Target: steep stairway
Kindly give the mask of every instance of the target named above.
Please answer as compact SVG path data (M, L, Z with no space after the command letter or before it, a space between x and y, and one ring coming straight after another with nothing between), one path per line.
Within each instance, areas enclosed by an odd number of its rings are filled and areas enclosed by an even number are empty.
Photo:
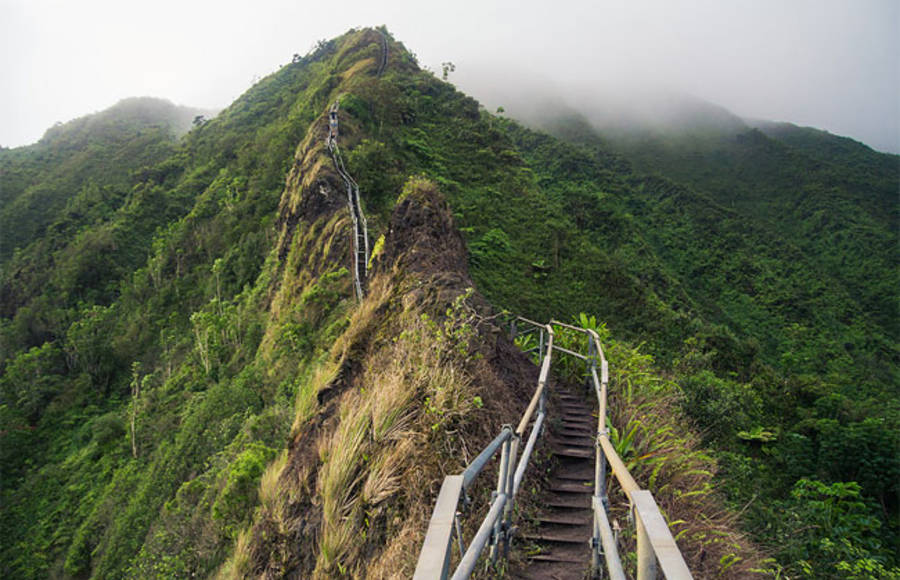
M530 562L520 575L522 579L579 580L589 577L591 556L590 542L592 517L591 498L594 474L594 434L597 419L590 405L574 388L558 384L555 405L561 419L548 425L548 444L556 464L550 476L548 489L540 500L542 509L538 517L539 526L533 531L522 534L525 541L537 548L529 558Z
M368 242L367 223L361 206L358 185L346 169L344 165L340 149L337 143L339 124L338 112L339 108L339 99L331 107L329 111L329 128L326 142L336 171L344 181L348 196L348 203L351 215L353 228L353 252L354 256L353 267L353 275L357 299L362 300L365 293L368 271L368 261L369 253Z

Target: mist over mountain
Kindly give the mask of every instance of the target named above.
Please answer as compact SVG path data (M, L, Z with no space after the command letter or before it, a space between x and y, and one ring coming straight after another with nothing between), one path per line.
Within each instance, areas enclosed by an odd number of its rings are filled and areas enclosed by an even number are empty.
M610 358L611 421L618 451L636 478L659 502L695 577L889 578L900 573L900 441L898 276L898 157L816 129L740 118L719 106L669 90L564 90L550 84L485 83L484 105L420 66L414 54L383 27L354 29L291 58L216 115L154 99L127 99L110 109L51 128L36 145L0 150L0 494L0 565L7 576L25 578L196 577L410 577L444 475L458 472L528 405L537 373L525 341L507 339L505 311L540 320L574 321L599 333ZM523 489L523 539L552 488L538 476ZM523 574L544 549L514 541L510 574ZM559 371L552 384L583 382L580 368ZM539 443L540 473L552 467L550 444ZM371 247L360 264L360 222ZM474 511L462 523L467 539L478 524Z

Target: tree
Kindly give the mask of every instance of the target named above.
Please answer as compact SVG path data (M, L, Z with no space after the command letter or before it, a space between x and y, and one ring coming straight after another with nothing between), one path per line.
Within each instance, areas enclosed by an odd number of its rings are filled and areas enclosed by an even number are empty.
M452 62L449 61L441 63L442 73L442 80L447 81L450 73L455 71L456 67Z

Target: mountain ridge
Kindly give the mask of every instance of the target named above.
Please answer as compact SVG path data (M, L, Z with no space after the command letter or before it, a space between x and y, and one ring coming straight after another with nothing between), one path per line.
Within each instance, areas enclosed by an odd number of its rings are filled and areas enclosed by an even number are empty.
M570 144L489 114L474 100L419 69L413 56L384 29L362 29L325 43L253 86L229 107L129 173L125 202L98 207L92 220L63 214L58 227L78 235L36 239L2 272L3 405L4 500L15 508L3 514L4 565L21 576L239 575L247 570L365 575L369 554L388 552L398 571L407 569L438 474L461 466L454 450L484 441L504 414L522 403L522 383L507 376L532 372L490 324L489 304L540 319L596 313L617 337L646 342L658 368L643 353L622 359L650 377L644 396L669 402L658 408L703 430L721 465L729 501L738 506L762 488L771 500L751 505L745 526L793 571L802 559L827 577L842 563L889 565L890 517L873 506L891 509L892 454L891 337L872 337L868 309L855 306L798 258L793 241L772 240L757 222L672 179L634 174L631 161L609 150L584 123L571 125L581 138ZM352 259L346 201L324 150L327 109L340 102L341 142L349 169L359 182L375 248L373 297L357 307L347 266ZM801 483L811 477L840 490L851 547L816 551L830 532L812 521L823 492ZM435 450L421 488L401 495L392 483L417 455L396 438L379 439L375 423L399 419L399 430ZM432 355L418 367L456 369L445 390L401 366L406 358ZM477 386L480 353L504 386ZM366 552L342 547L341 537L366 529ZM260 531L293 538L267 551ZM867 368L878 370L853 393L844 390ZM50 266L33 266L42 244L49 244ZM406 411L390 418L382 414L382 397ZM404 466L376 482L382 461ZM384 37L390 47L387 67L377 76ZM695 556L713 548L689 533ZM53 514L66 514L55 527L22 525L49 521ZM645 415L647 438L661 418ZM296 555L297 538L317 538ZM114 266L94 277L96 263ZM502 358L520 361L503 371Z

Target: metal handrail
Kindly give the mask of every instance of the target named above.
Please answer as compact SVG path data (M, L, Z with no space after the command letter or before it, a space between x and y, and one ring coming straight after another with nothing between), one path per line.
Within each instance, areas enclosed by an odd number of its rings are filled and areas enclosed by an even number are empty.
M585 362L589 385L597 398L599 410L596 440L594 490L592 500L594 519L592 527L592 561L594 573L599 573L601 556L611 579L624 580L625 576L617 548L616 535L608 522L607 465L628 499L637 534L637 580L654 580L659 569L668 580L692 579L691 574L651 493L640 488L610 441L607 425L608 364L598 334L594 331L553 320L545 325L517 316L511 323L511 335L516 336L516 322L523 322L539 332L538 352L542 362L537 386L515 430L506 424L501 432L472 462L461 475L446 476L432 516L414 576L415 580L447 579L449 573L454 529L459 536L458 504L472 483L498 449L502 449L497 484L488 513L468 548L464 553L462 539L458 537L460 549L460 562L452 576L454 580L468 578L485 548L490 543L490 559L495 560L501 549L506 552L512 531L511 521L515 498L546 417L546 388L553 352L557 351ZM586 355L555 344L554 326L580 332L589 337ZM530 423L532 428L520 459L516 462L519 446Z
M361 207L358 185L346 169L337 141L338 122L337 117L339 106L339 99L330 107L329 116L334 118L329 121L329 134L327 140L327 146L331 155L335 168L340 177L344 180L348 195L348 201L354 233L353 240L353 251L354 257L353 270L355 291L358 299L363 299L368 270L369 245L366 219Z
M542 333L546 331L548 340L536 389L515 430L505 424L500 433L469 465L462 474L445 477L429 525L413 578L417 580L446 579L450 573L454 532L458 535L459 500L463 497L467 503L467 491L493 456L501 449L497 486L488 512L465 552L460 538L460 561L452 575L453 580L468 578L486 547L490 544L490 559L495 560L502 550L506 554L512 530L511 522L515 498L546 416L546 386L553 353L553 329L545 324ZM517 463L519 445L532 419L533 425L529 438Z

